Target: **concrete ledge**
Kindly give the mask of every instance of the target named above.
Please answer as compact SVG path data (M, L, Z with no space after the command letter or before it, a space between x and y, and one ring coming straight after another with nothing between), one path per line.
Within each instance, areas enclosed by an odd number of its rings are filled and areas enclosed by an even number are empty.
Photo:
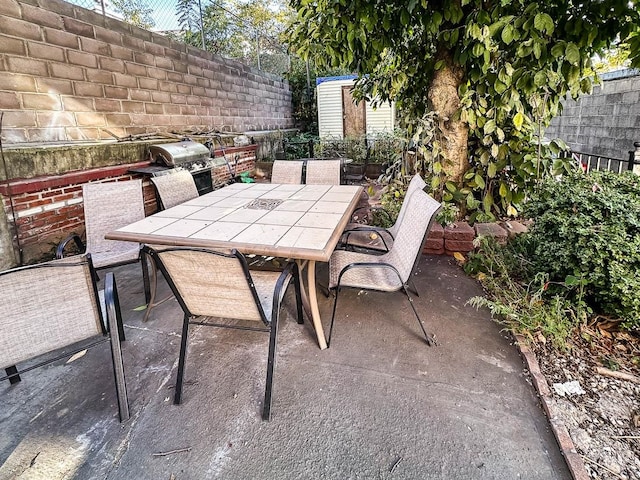
M560 417L557 413L552 401L552 394L546 379L540 369L537 359L526 343L524 337L520 335L515 335L516 343L521 355L524 360L531 375L533 384L537 391L555 437L569 469L574 480L590 480L590 476L586 470L583 460L576 450L567 428Z

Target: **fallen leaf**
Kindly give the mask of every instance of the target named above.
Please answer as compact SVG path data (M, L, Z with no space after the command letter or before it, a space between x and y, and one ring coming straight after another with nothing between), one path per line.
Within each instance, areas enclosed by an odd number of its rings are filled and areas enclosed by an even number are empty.
M147 306L146 303L145 305L142 305L134 308L133 311L141 311L146 310Z
M462 253L458 252L454 252L453 255L453 256L457 261L461 263L465 263L466 261L466 259Z
M66 364L68 364L78 359L83 357L86 354L87 350L85 349L73 355L67 360Z

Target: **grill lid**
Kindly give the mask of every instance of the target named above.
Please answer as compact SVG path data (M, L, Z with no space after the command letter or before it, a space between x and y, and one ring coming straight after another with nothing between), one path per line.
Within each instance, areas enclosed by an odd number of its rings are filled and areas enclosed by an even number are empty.
M194 141L187 140L180 142L149 146L152 162L170 167L175 167L187 162L202 161L206 161L210 156L210 151L206 146Z

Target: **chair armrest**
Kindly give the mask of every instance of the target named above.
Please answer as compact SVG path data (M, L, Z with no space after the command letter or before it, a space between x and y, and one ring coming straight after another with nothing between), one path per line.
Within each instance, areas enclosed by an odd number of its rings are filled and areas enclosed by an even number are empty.
M74 233L60 242L56 250L56 258L60 259L64 258L64 253L65 249L70 242L73 241L80 253L84 253L86 248L79 235L75 234Z
M394 240L393 235L385 229L380 227L364 225L362 226L356 227L344 230L340 238L339 245L341 247L346 247L350 246L349 239L352 233L366 232L369 231L378 234L384 248L382 249L373 247L369 248L363 245L355 245L355 246L376 252L380 252L385 253L389 251L389 246L384 238L385 234L389 236L391 240Z

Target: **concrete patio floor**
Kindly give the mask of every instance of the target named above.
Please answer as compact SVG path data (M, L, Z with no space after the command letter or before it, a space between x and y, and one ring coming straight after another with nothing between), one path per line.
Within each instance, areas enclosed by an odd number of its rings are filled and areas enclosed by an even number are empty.
M465 276L450 258L424 256L415 281L420 296L415 303L427 327L438 338L439 346L428 348L403 294L385 294L346 290L341 294L334 337L330 349L319 351L310 322L298 326L293 315L293 295L289 291L280 331L271 422L261 421L268 338L267 334L195 326L191 335L182 405L172 405L182 314L174 299L155 308L148 323L141 322L144 312L133 310L143 303L139 266L115 268L127 337L123 347L132 419L119 424L108 343L89 350L84 356L68 364L63 361L26 373L19 385L0 384L0 479L325 479L566 479L570 476L515 346L487 314L466 305L468 298L482 293L475 281ZM333 301L319 294L320 309L327 330ZM160 284L160 298L168 291L165 283ZM320 279L326 278L326 268L318 271Z

